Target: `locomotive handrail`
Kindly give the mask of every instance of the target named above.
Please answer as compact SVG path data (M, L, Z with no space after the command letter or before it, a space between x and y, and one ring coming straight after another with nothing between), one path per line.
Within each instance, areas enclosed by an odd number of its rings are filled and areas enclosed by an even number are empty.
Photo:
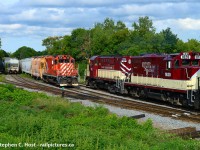
M187 68L183 68L186 70L186 75L189 80L188 72Z

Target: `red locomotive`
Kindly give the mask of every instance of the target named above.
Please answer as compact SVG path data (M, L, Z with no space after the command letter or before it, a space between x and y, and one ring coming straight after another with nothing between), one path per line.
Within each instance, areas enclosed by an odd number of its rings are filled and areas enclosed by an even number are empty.
M21 60L20 61L22 72L25 72L31 74L31 76L38 78L40 78L45 81L48 82L54 83L60 86L78 86L78 72L76 68L75 67L75 59L68 55L60 55L54 56L50 55L48 56L40 56L32 58L28 58Z
M78 72L76 68L75 67L75 59L68 55L59 55L57 56L47 56L45 57L47 66L48 69L43 74L43 79L48 81L50 82L54 82L59 83L60 86L78 86Z
M94 88L103 88L107 90L112 93L122 93L130 94L137 97L152 98L170 102L170 103L179 105L188 106L192 106L199 110L200 106L200 87L199 83L200 73L200 53L194 52L186 52L188 53L168 54L148 54L141 56L95 56L91 57L89 65L87 69L87 75L86 77L87 85Z

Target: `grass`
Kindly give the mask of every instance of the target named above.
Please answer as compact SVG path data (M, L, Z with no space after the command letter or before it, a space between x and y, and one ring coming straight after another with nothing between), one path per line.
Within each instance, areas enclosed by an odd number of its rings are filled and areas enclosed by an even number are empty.
M22 76L20 77L32 79L32 76L29 74L23 73L19 75Z
M80 103L71 103L59 97L50 97L44 94L25 91L20 89L18 89L11 85L0 85L0 118L1 122L0 127L0 143L22 143L25 147L24 143L36 143L35 149L41 149L42 143L45 147L45 143L52 144L50 143L65 144L72 149L89 150L102 149L111 150L109 149L122 150L128 150L133 149L146 150L151 149L155 150L174 149L200 149L200 145L199 141L193 140L183 140L177 137L172 137L159 131L152 126L152 121L149 120L142 124L139 124L136 120L125 117L119 117L114 114L111 114L108 110L101 106L95 107L96 108L82 106ZM51 147L51 149L58 149L55 147ZM19 145L16 149L20 149Z
M5 80L5 75L1 74L0 75L0 82L4 82Z

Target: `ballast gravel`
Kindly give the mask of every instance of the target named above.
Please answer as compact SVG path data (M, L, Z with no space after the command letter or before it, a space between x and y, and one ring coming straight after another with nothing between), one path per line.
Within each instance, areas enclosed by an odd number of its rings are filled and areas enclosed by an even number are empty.
M149 113L149 112L133 110L125 109L117 107L104 104L100 104L92 102L88 100L79 100L70 98L66 98L71 102L79 102L86 106L90 106L93 107L97 106L102 105L106 108L112 113L114 113L118 115L119 116L125 116L129 117L142 114L145 114L145 117L137 120L140 122L143 122L147 120L147 119L151 119L153 123L153 126L160 129L164 130L168 130L180 128L189 127L196 127L197 130L200 130L200 124L196 123L192 123L179 120L174 119L169 117L164 117L154 114Z

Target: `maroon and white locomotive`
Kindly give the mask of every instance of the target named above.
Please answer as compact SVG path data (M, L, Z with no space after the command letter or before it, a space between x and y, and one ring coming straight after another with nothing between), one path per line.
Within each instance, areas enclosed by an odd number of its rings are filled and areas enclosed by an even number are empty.
M91 57L89 65L87 68L87 73L86 77L87 85L94 88L100 88L105 89L112 93L130 94L137 97L152 98L158 99L169 102L173 104L196 107L194 109L200 109L200 53L194 52L190 52L182 53L184 52L176 54L148 54L141 56L95 56Z

